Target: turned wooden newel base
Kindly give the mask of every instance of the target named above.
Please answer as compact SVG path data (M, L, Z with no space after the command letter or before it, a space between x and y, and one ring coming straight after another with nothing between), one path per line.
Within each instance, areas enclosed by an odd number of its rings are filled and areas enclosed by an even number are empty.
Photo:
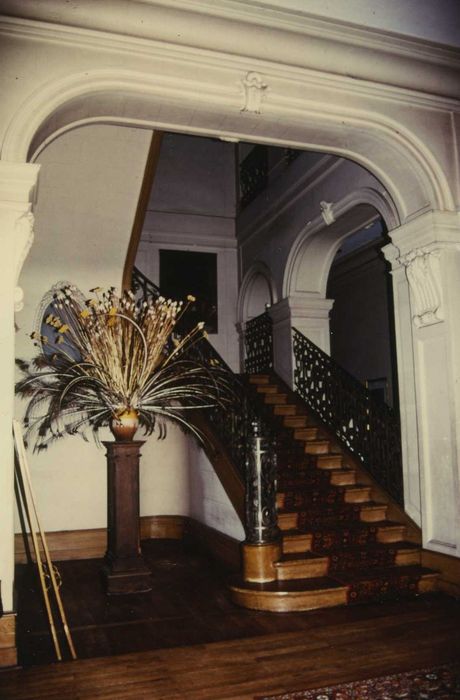
M243 577L246 582L264 583L276 580L277 576L274 564L281 558L281 553L282 549L280 540L275 542L260 544L253 544L243 543L242 547L243 563Z
M139 471L140 449L145 441L135 441L123 442L103 442L107 450L107 483L108 503L107 548L103 572L107 593L113 595L147 592L151 590L151 572L144 562L140 548L139 497Z

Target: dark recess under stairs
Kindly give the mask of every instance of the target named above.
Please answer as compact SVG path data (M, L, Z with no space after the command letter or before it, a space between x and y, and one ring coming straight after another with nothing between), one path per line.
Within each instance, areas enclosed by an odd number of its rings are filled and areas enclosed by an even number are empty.
M359 471L347 454L300 402L276 377L268 375L253 375L248 378L256 400L270 406L277 426L277 445L278 477L277 492L278 522L282 537L282 556L275 564L276 580L268 583L251 583L239 578L231 581L232 600L248 608L285 612L404 598L436 590L438 573L420 566L421 552L419 544L408 539L406 525L388 518L388 507L379 494L378 501L374 499L372 483L360 483Z

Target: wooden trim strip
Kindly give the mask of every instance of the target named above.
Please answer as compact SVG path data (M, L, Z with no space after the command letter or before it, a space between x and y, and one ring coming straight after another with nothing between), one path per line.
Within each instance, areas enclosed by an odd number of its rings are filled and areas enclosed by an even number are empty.
M210 553L212 557L218 560L224 567L230 571L239 571L241 568L241 543L237 540L215 529L192 518L188 518L185 538L190 540L194 546L202 547L206 552Z
M421 550L421 565L428 568L441 572L438 580L437 589L455 597L460 598L460 558L455 557L425 549Z
M17 660L16 637L15 633L16 627L16 613L4 613L0 618L0 667L17 666Z
M213 528L186 516L176 515L159 515L140 517L140 527L141 539L188 539L209 552L225 566L233 570L240 569L240 543L235 539ZM106 529L73 530L46 533L49 548L53 560L57 561L102 558L105 554L107 543L107 534ZM19 564L27 563L26 549L23 534L15 534L15 561Z
M127 290L131 289L132 273L141 236L148 204L159 159L160 152L163 134L159 131L152 132L152 138L145 166L143 179L129 243L123 271L122 284L122 290Z

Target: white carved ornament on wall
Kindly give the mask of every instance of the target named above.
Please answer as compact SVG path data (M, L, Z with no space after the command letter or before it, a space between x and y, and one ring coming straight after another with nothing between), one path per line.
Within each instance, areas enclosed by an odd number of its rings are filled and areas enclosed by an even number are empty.
M16 267L14 299L14 306L15 312L21 311L24 305L23 299L24 295L22 288L18 284L19 278L23 264L31 248L34 238L34 216L30 211L21 215L17 220L15 224L15 261Z
M260 115L262 102L263 98L268 86L263 80L262 75L254 71L249 71L241 81L244 93L244 103L241 112L251 112Z
M442 304L442 293L439 260L440 251L438 249L418 248L399 258L399 262L404 265L414 305L415 313L412 318L417 328L432 325L443 321Z

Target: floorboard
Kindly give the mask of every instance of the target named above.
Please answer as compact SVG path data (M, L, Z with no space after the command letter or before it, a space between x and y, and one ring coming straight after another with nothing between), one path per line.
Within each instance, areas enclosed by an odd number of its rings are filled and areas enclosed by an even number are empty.
M231 603L225 587L225 574L202 555L187 551L180 542L153 541L145 544L145 554L153 570L154 591L148 595L106 598L99 575L101 561L63 562L58 565L64 580L62 592L79 658L76 662L52 663L52 651L35 581L26 568L19 571L19 629L21 668L0 672L0 699L5 700L179 700L251 700L258 694L316 687L443 663L460 658L460 603L443 595L434 594L407 601L339 608L302 613L274 614L239 609Z

